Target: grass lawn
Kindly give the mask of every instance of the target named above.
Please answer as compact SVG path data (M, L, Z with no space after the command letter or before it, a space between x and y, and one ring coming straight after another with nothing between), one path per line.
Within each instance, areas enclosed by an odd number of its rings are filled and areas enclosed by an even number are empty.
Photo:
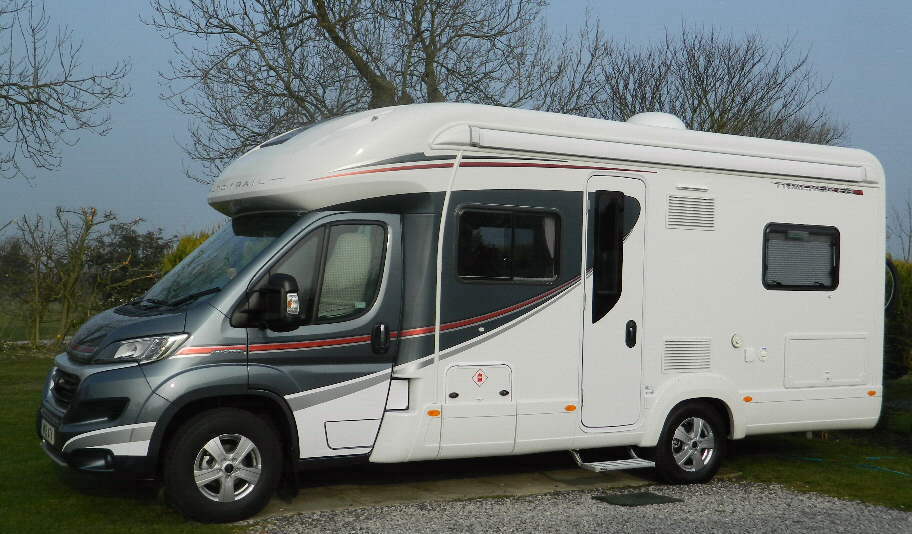
M236 527L190 523L165 505L155 488L128 482L113 483L109 480L74 476L56 466L40 449L35 431L35 418L41 387L52 362L47 353L33 353L21 348L0 348L0 397L4 405L0 415L0 481L0 531L11 533L110 533L141 532L145 534L160 533L229 533L239 531Z

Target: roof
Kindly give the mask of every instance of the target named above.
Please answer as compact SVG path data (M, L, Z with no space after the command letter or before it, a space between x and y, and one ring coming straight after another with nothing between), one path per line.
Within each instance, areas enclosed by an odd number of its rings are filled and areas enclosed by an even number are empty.
M443 190L453 163L432 163L462 150L526 152L559 154L572 159L624 161L732 170L848 182L882 184L883 170L875 157L863 150L650 126L521 109L458 103L430 103L375 109L336 118L269 140L228 165L210 189L209 204L229 215L252 209L312 209L353 199L350 185L343 195L330 177L359 176L356 184L370 183L371 190L358 193L375 195L426 190ZM403 177L406 173L370 176L370 168L387 164L427 170L420 181Z

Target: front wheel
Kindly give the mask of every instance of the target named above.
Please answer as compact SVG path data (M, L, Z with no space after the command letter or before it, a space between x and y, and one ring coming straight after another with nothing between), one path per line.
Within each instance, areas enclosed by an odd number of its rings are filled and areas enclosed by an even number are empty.
M201 413L187 421L178 429L167 452L163 473L166 494L170 503L187 517L203 522L230 522L250 517L264 507L274 492L281 475L282 455L279 438L271 423L247 411L231 408L220 408Z
M676 484L702 483L711 479L719 469L724 453L726 435L725 426L718 412L707 404L694 402L676 407L669 416L664 427L655 451L656 469L661 478L669 483Z

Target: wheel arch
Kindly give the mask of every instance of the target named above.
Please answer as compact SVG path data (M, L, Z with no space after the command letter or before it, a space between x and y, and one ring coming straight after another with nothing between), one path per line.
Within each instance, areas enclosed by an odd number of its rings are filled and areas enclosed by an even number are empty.
M299 445L297 429L293 413L284 398L271 391L258 389L252 390L233 387L215 387L195 391L185 394L169 405L157 422L150 442L148 455L154 459L156 473L160 473L162 465L162 453L181 424L203 411L221 407L232 407L246 410L265 415L270 418L281 438L283 448L291 461L299 457Z
M732 439L744 438L746 430L742 403L737 403L738 391L725 378L711 375L703 376L678 380L670 385L652 404L639 446L644 447L652 447L656 445L666 422L672 411L682 404L693 402L701 402L709 405L718 412L727 426L728 437Z

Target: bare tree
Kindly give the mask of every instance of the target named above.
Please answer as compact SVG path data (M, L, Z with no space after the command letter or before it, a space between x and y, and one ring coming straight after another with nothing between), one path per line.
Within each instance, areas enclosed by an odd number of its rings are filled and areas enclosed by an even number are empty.
M0 154L0 175L10 178L29 175L25 166L26 162L39 169L56 169L61 165L60 144L71 145L78 141L77 132L88 130L103 135L108 132L109 116L105 109L127 96L129 91L123 82L129 70L129 62L118 62L105 71L86 72L81 63L81 43L75 40L72 31L65 27L52 32L44 4L39 0L1 0L0 5L0 135L4 142Z
M163 97L192 118L188 155L203 164L205 176L190 176L206 183L227 163L270 137L322 119L364 109L417 102L459 101L538 109L620 120L640 111L668 111L679 115L694 129L832 144L843 136L844 129L832 123L827 112L812 107L828 85L819 83L805 55L794 54L792 41L775 48L754 34L741 39L721 36L712 30L682 30L680 35L644 49L618 45L606 37L598 21L589 17L579 33L554 38L543 17L544 0L243 0L151 0L153 16L145 22L171 41L178 57L163 76L169 86Z
M45 221L43 217L39 215L34 217L24 216L17 221L17 227L20 233L22 245L29 264L29 269L27 274L28 288L25 299L28 318L28 334L29 340L33 346L37 346L41 338L40 328L53 297L54 279L54 271L51 264L55 255L55 250L58 237L56 229Z
M887 223L887 243L894 243L894 248L900 255L899 259L907 262L912 261L912 194L908 193L902 203L898 205L894 204L891 208Z
M678 115L691 129L740 135L825 144L836 143L845 136L845 128L833 122L828 111L816 106L816 101L828 88L828 84L819 79L809 62L809 55L795 50L794 41L790 39L778 46L772 46L757 33L738 38L718 34L714 29L702 30L683 28L677 36L667 32L664 42L640 49L629 46L605 46L599 72L592 82L605 89L605 94L593 100L593 115L622 120L636 113L647 111L664 111Z
M99 228L117 219L110 211L99 214L95 207L85 207L77 210L57 209L56 213L58 230L57 249L53 255L51 263L57 279L55 299L61 306L61 316L58 331L55 338L60 343L72 329L77 318L85 287L83 283L92 238Z
M270 137L304 124L362 109L415 102L468 101L510 106L536 106L555 77L550 58L551 46L542 16L543 0L339 0L191 0L187 2L152 0L153 16L147 23L172 42L177 58L164 76L170 86L164 96L179 110L192 117L191 140L186 149L192 158L203 163L207 175L215 175L227 162Z

